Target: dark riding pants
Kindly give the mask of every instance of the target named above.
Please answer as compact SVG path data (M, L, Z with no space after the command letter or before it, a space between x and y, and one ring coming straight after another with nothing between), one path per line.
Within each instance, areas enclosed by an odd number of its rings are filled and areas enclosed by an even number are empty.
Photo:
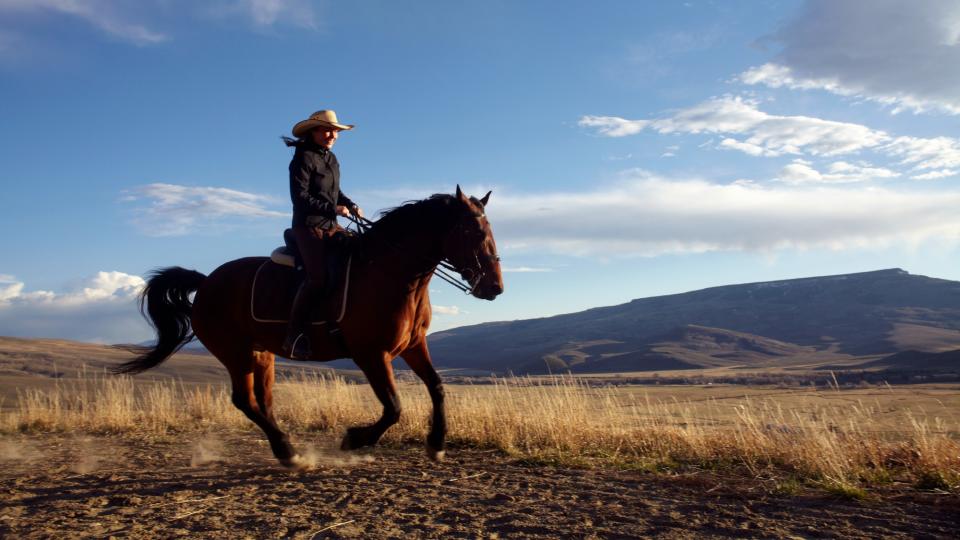
M293 228L293 235L297 242L297 248L300 252L300 257L303 261L303 265L311 288L318 289L324 285L327 277L327 258L330 254L328 247L328 240L338 233L338 229L322 229L318 227L309 227L305 225L299 225Z
M339 228L331 229L301 225L292 227L292 232L305 269L305 279L301 284L292 306L288 332L287 342L293 342L297 336L303 333L309 321L311 311L317 301L330 294L336 286L336 267L338 256L339 239L335 238L343 230Z

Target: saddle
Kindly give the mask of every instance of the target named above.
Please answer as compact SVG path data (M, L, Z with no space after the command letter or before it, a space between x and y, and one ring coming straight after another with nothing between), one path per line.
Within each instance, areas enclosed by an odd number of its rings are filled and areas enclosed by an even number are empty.
M251 299L251 316L256 322L271 323L288 323L293 300L304 277L304 268L291 231L287 229L284 233L285 246L278 247L272 252L269 260L263 262L257 270L252 284ZM344 315L347 301L352 254L347 243L343 242L329 250L328 255L334 258L328 270L328 274L334 281L325 285L327 293L313 308L310 319L312 324L316 325L340 322Z

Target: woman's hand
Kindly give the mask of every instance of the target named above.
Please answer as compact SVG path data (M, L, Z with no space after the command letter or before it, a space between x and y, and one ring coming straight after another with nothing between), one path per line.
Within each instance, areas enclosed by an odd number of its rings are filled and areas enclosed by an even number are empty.
M348 217L352 214L360 218L363 218L363 211L359 206L355 205L350 207L339 205L336 207L336 211L339 216Z

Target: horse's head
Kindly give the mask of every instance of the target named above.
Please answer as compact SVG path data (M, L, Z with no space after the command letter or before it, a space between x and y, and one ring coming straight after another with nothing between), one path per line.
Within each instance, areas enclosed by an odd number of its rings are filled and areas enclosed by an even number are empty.
M455 198L461 210L455 223L444 240L443 247L445 258L454 266L461 276L471 287L471 294L476 297L493 301L504 289L503 280L494 237L484 210L491 193L489 192L481 199L465 196L458 184Z

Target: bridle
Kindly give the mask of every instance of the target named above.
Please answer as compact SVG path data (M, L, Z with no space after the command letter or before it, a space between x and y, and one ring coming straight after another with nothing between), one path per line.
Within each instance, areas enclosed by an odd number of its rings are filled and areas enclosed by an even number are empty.
M458 267L448 256L441 259L433 271L436 276L468 295L472 295L476 290L485 274L479 259L479 248L475 248L464 260L469 260L476 263L475 268L467 267ZM370 228L375 223L366 218L349 214L348 219L356 226L361 238ZM473 217L481 218L486 216L482 213L474 213ZM461 221L456 230L461 231L465 224ZM452 274L449 272L456 272L460 277ZM496 261L500 260L499 256L495 256Z
M455 287L468 294L473 294L483 278L486 274L479 259L479 246L462 259L476 264L474 269L469 267L463 268L458 267L447 257L440 262L434 273ZM469 287L455 280L451 281L451 277L443 270L450 270L458 273L464 281L466 281ZM461 238L464 224L462 220L454 231L461 231ZM474 218L485 218L485 213L472 213ZM497 262L501 259L495 253L494 257Z

